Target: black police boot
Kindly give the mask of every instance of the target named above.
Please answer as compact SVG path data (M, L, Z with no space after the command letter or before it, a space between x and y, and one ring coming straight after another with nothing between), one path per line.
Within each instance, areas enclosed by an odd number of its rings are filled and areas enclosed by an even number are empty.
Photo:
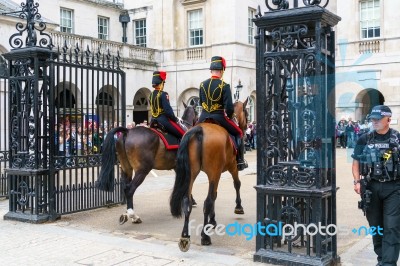
M246 161L244 159L244 144L242 140L238 137L236 138L238 150L236 159L237 161L237 165L238 171L241 171L248 167L248 165Z

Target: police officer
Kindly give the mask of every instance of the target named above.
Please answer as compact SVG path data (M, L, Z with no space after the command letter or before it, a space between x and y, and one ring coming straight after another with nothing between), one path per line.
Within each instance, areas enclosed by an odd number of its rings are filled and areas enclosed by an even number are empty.
M357 142L353 155L353 161L352 170L354 181L354 189L356 193L360 194L360 178L361 174L368 182L366 188L369 192L371 196L370 202L366 212L366 216L369 223L370 227L383 228L383 235L376 231L373 240L374 250L377 255L378 265L396 265L399 256L400 244L400 190L399 159L398 152L400 135L397 131L389 127L391 119L392 113L389 107L384 105L378 105L373 108L368 118L372 121L373 131L362 135ZM367 169L363 168L365 163ZM367 159L360 160L362 157Z
M180 140L185 132L177 123L178 119L175 115L169 102L169 97L168 93L163 91L167 73L163 71L154 71L152 79L152 86L154 90L150 96L150 102L152 118L150 124L151 124L155 121L163 126L168 133L170 133Z
M214 56L211 60L210 68L211 72L211 77L200 84L200 91L199 93L200 103L203 109L199 118L199 122L203 122L207 119L212 119L216 121L232 135L235 136L238 149L237 162L238 170L240 171L248 167L244 159L244 146L242 141L243 133L241 129L231 119L234 113L234 109L232 101L232 95L230 85L223 80L222 77L226 67L226 62L224 58L219 56Z

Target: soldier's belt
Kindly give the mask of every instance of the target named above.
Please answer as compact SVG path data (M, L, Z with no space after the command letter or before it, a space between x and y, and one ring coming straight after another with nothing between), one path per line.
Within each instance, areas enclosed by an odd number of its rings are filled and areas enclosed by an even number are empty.
M399 178L392 178L388 179L382 178L376 178L372 177L371 180L372 180L383 183L386 182L388 182L400 180Z

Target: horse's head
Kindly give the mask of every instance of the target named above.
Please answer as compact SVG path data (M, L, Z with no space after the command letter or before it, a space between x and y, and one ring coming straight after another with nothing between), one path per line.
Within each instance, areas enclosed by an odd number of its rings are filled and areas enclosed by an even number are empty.
M243 132L246 130L247 126L247 122L248 114L246 109L246 105L247 105L248 100L247 98L244 102L238 101L234 103L234 112L240 128Z
M183 104L185 108L184 112L182 116L182 119L186 126L189 128L193 127L197 122L198 118L198 114L194 106L188 105L187 106L184 102Z

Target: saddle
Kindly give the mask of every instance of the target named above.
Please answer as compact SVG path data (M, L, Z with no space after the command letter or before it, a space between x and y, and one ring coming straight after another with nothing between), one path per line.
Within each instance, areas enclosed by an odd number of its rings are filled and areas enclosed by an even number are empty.
M179 148L180 139L179 139L175 136L169 133L165 130L165 127L156 121L152 121L150 125L150 129L158 135L163 142L167 150L175 150Z
M236 138L227 131L230 137L230 140L232 145L234 149L234 154L237 155L238 151L238 145L236 141ZM220 123L212 118L207 118L202 122L204 123L208 123L215 124L222 127Z

